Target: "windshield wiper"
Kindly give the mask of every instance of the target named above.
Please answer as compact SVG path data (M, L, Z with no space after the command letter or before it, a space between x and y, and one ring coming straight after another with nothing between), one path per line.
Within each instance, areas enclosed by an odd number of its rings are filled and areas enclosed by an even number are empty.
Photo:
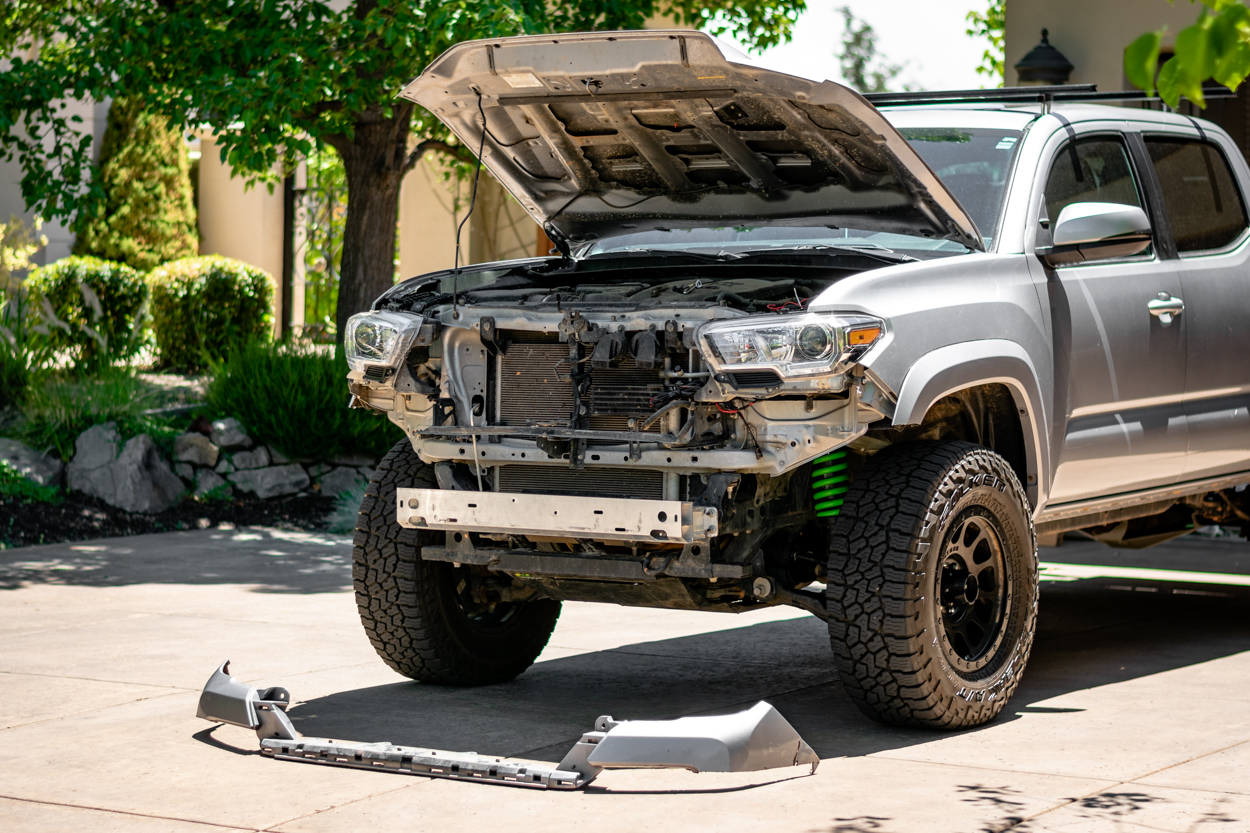
M711 262L722 262L728 260L736 260L744 256L738 253L728 252L723 250L715 254L684 250L653 249L640 247L618 249L587 256L581 259L586 260L633 255L640 255L648 257L669 258L688 258Z
M918 258L898 253L877 244L866 244L836 245L818 244L767 248L763 249L752 249L740 253L739 257L759 257L777 253L795 253L793 252L820 254L826 253L839 254L847 253L865 256L891 263L920 262Z

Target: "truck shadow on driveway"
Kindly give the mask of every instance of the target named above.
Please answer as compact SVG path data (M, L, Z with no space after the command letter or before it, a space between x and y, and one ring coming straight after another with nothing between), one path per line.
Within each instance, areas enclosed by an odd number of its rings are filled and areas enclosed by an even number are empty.
M511 683L462 690L406 682L342 692L295 705L289 712L305 735L376 741L557 761L599 715L638 719L738 711L763 698L774 704L823 758L864 755L933 741L948 735L928 731L881 727L860 714L844 693L835 673L825 625L813 617L743 626L705 634L636 644L540 662ZM1132 680L1250 651L1250 590L1209 586L1225 595L1197 596L1173 593L1171 584L1152 583L1146 592L1118 589L1122 581L1091 579L1043 586L1039 630L1024 680L1007 709L989 728L1032 714L1061 715L1082 710L1034 705L1068 692Z

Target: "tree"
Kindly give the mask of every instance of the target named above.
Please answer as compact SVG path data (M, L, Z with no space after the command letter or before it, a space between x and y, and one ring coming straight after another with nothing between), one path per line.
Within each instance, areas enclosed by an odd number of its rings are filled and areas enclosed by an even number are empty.
M902 71L903 65L889 64L878 52L875 31L870 24L856 19L848 6L843 6L836 10L842 14L845 28L842 40L842 51L839 57L841 72L844 80L852 87L862 93L885 92Z
M393 250L401 179L428 151L471 162L472 152L455 141L434 117L394 94L448 47L461 40L533 33L640 27L659 13L718 34L730 31L756 49L788 39L805 0L351 0L340 12L318 0L10 0L0 11L0 54L16 55L0 78L0 138L6 158L19 157L23 171L22 190L28 204L46 216L71 218L95 213L103 191L90 177L90 136L81 136L63 103L67 99L141 98L149 111L167 115L176 126L204 125L214 130L225 162L269 183L320 144L330 144L343 160L349 193L336 319L340 334L347 317L364 308L393 281Z
M1005 28L1006 0L989 0L986 12L972 11L968 12L966 19L970 25L965 34L975 38L987 38L988 46L983 54L981 65L977 67L976 72L989 77L999 87L1003 86L1005 75Z
M138 99L117 99L111 105L101 151L101 161L96 173L103 195L94 216L85 217L75 245L75 253L125 263L144 272L166 262L198 254L198 236L189 175L189 160L181 131L171 128L167 117L146 112Z
M1250 11L1242 0L1204 0L1197 21L1177 34L1173 56L1160 66L1159 61L1165 29L1144 34L1125 49L1124 66L1128 80L1150 94L1157 88L1161 99L1174 108L1183 96L1200 107L1205 107L1202 83L1210 78L1234 91L1250 74Z

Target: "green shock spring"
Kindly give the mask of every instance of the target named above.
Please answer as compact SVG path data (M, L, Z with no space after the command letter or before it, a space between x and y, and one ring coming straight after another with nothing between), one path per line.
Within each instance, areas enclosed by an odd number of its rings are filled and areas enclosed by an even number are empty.
M820 517L837 517L844 502L844 495L848 492L851 477L848 471L847 452L843 450L835 450L819 457L814 461L811 479L816 515Z

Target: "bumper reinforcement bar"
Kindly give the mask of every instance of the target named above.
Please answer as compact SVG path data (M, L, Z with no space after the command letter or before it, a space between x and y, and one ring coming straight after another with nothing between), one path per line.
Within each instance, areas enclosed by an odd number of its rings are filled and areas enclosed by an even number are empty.
M691 502L554 495L398 488L396 492L398 523L405 528L546 536L603 540L690 543L709 540L718 534L718 514L716 509L696 506Z

